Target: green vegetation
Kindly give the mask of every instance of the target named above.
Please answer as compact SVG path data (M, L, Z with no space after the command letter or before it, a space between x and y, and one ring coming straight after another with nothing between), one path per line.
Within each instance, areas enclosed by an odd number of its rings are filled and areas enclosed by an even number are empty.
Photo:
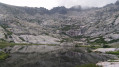
M118 42L119 40L119 39L117 39L115 40L109 41L109 43L111 43Z
M110 51L105 53L110 54L119 55L119 51Z
M6 31L5 36L5 38L8 38L9 35L10 37L13 33L6 28L9 28L8 25L4 25L6 24L0 26Z
M43 34L48 35L50 34L46 32Z
M80 35L79 36L75 36L71 37L77 40L81 39L82 38L90 38L87 36Z
M92 47L96 45L98 45L102 48L108 48L112 47L116 48L119 47L118 43L113 45L109 45L115 43L115 42L119 42L119 39L108 41L110 42L104 41L106 40L102 37L104 36L100 36L100 37L91 38L87 38L87 42L90 44L91 44ZM95 40L91 42L90 43L91 40Z
M87 52L90 53L93 51L89 48L87 48Z
M93 49L102 48L100 45L91 45L90 48Z
M88 43L92 44L96 44L100 45L103 44L107 44L107 43L102 36L96 38L99 38L94 41L95 42L91 42L88 40L92 40L90 37L87 41L89 42ZM95 39L95 38L94 37L94 39Z
M12 35L12 32L6 29L5 31L7 32L7 35Z
M4 60L10 56L8 54L4 52L0 52L0 60Z
M79 49L75 49L72 51L77 52L81 52L81 50Z
M38 19L25 19L28 21L34 23L32 22L36 22L41 23L42 21Z
M18 37L23 41L25 41L22 37Z
M82 38L89 38L81 35L79 36L72 36L71 38L71 36L67 38L62 38L61 42L69 42L78 41ZM65 35L66 35L63 31L62 33Z
M107 45L103 45L103 48L110 48L112 46Z
M76 44L75 47L81 47L81 45L80 44Z
M7 33L7 35L12 35L12 32L7 29L8 27L9 29L8 25L1 25L1 26Z
M27 44L20 44L14 43L4 42L0 42L0 48L3 48L9 46L20 45L29 45Z
M95 64L85 64L80 66L78 65L74 67L102 67Z
M98 44L98 45L101 45L101 44L111 44L111 43L114 43L119 41L119 39L116 39L116 40L112 40L108 42L104 40L104 38L101 36L100 37L96 37L96 38L89 38L87 40L88 43L90 43L90 44ZM95 41L92 42L90 42L90 40L96 39ZM97 39L96 39L97 38Z
M73 42L73 39L71 38L62 38L61 42L60 40L61 44L63 42Z
M60 30L65 31L66 31L70 30L72 26L71 25L67 25Z

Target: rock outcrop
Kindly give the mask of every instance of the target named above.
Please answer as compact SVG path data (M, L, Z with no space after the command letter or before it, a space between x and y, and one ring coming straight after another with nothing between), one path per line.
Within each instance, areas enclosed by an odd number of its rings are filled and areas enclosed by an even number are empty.
M58 44L57 42L54 42L54 36L56 39L60 39L69 36L67 37L83 36L80 38L84 39L83 38L89 37L93 38L101 36L103 37L105 41L111 41L116 39L117 40L119 39L118 35L119 29L118 30L119 25L119 21L118 23L119 17L119 6L116 4L110 4L100 8L94 8L84 9L82 10L80 6L76 6L78 7L76 11L74 8L76 7L70 8L60 7L56 7L51 10L48 10L44 8L39 8L21 7L13 6L0 3L0 25L3 25L4 28L6 33L9 33L5 35L7 37L6 40L18 43L36 43L41 44L39 43L46 44L49 42L49 43ZM23 38L21 41L19 38L19 37ZM2 34L0 35L4 37L4 35ZM46 37L41 35L47 35ZM109 35L110 37L106 36ZM112 39L109 38L112 37ZM50 40L53 39L53 41ZM46 39L43 38L45 37ZM23 41L24 40L26 41ZM43 41L44 40L46 41Z
M40 44L60 44L60 41L59 43L60 39L49 36L45 35L40 35L36 36L32 35L22 35L18 36L16 35L12 35L12 37L15 43L27 43Z

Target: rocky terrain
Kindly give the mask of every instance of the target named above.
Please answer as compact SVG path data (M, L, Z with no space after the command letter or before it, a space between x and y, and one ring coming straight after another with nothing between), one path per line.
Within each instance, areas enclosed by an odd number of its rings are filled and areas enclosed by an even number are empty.
M119 1L115 2L117 3L107 5L99 8L95 7L84 9L80 6L74 6L70 8L65 8L64 6L58 7L56 7L50 10L47 9L42 7L41 8L25 7L21 7L9 5L1 3L0 4L0 67L78 67L83 64L88 64L92 63L96 64L100 61L106 61L110 59L118 59L119 52L119 45L118 47L119 41ZM118 55L113 55L116 54Z
M44 8L38 8L22 7L18 7L4 4L0 3L0 22L1 26L0 31L0 38L6 40L10 42L21 43L27 43L46 44L52 44L50 43L56 44L60 44L55 42L56 41L62 40L62 38L67 38L78 37L78 40L81 41L90 42L94 42L97 40L103 40L103 43L111 43L118 42L119 36L118 31L119 33L118 26L119 21L118 23L119 17L118 19L119 11L119 6L118 1L114 4L109 4L101 8L95 8L83 9L80 7L76 9L73 7L68 9L64 7L56 7L50 10L48 10ZM47 42L47 38L50 41L48 38L50 38L52 41L49 43ZM46 37L47 35L48 37Z
M119 65L119 61L117 60L116 60L112 62L107 61L109 62L100 62L96 64L99 65L100 65L104 67L118 67Z
M21 43L35 43L42 44L40 43L47 44L47 40L49 38L52 40L54 40L50 43L59 44L53 41L58 40L56 39L62 40L62 38L67 37L72 37L79 36L79 40L80 40L84 38L85 43L89 38L89 42L96 41L96 38L100 39L102 38L106 44L106 42L110 42L112 43L118 41L119 37L118 30L118 20L119 20L118 16L119 10L118 11L119 7L118 1L117 3L107 5L101 8L95 8L85 9L81 9L81 7L76 9L73 7L68 9L64 7L56 7L50 10L48 10L44 8L35 8L23 7L19 7L3 4L1 2L0 7L0 18L1 30L0 35L1 33L1 38L10 42ZM44 36L45 34L45 38ZM44 42L45 40L46 42ZM46 37L47 36L49 37Z

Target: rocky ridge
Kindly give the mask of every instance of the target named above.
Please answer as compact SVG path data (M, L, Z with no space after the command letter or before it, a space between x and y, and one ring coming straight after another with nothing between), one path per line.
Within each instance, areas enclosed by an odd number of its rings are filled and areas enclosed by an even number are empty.
M15 44L17 43L22 44L23 42L23 45L6 45L8 46L0 50L2 52L9 53L9 57L7 59L0 61L0 67L40 67L74 67L78 65L90 63L96 63L100 61L106 61L110 59L118 59L117 56L103 53L99 53L91 52L89 48L83 46L87 46L92 48L95 46L92 44L96 44L96 46L105 46L105 44L115 43L119 41L119 28L118 30L119 24L119 3L118 1L114 4L109 4L103 7L99 8L96 8L82 9L79 5L77 9L75 9L76 6L73 7L68 9L69 8L61 7L56 7L50 10L48 10L44 8L21 7L9 5L1 3L0 4L0 43L2 44L6 43ZM116 51L116 48L110 50ZM24 45L24 44L28 44L29 45Z
M4 4L0 3L1 8L0 13L1 11L0 16L1 16L0 21L1 26L5 31L7 36L0 39L5 39L5 40L14 42L19 43L24 43L28 41L28 42L33 43L38 43L36 37L39 38L40 41L41 39L39 36L39 35L43 37L42 35L45 35L53 37L61 40L61 38L66 37L82 36L81 40L82 39L87 37L94 38L100 38L100 36L103 37L106 42L112 41L113 40L117 40L119 39L118 35L118 22L119 18L118 17L119 10L119 5L117 4L118 0L115 4L110 4L101 8L93 8L82 10L84 9L78 8L80 9L79 11L75 10L72 10L75 8L69 9L68 9L64 7L55 7L54 9L50 10L48 10L44 8L36 8L22 7L18 7ZM30 42L28 38L30 37L31 35L33 39L34 37L34 41ZM22 39L23 41L20 39L23 34L24 37L28 37L27 39L23 38ZM13 36L15 35L16 37ZM36 38L36 42L35 40ZM44 12L46 13L43 13ZM1 33L2 35L2 32ZM17 40L19 41L16 41Z

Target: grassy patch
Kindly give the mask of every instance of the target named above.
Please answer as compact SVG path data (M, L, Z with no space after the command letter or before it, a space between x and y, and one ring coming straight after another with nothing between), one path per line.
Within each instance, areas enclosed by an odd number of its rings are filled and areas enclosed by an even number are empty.
M119 39L114 40L108 42L111 43L119 42Z
M88 41L87 39L88 43L93 44L99 44L99 45L103 44L107 44L107 43L103 37L104 36L100 36L96 38L99 38L97 39L93 42L90 42L91 39L89 37Z
M29 45L27 44L22 44L14 43L4 42L0 42L0 48L3 48L9 46L20 45Z
M102 48L110 48L112 46L107 45L103 45Z
M6 53L2 52L0 52L0 60L4 60L10 56Z
M108 51L110 52L105 52L108 54L119 55L119 51Z
M7 35L12 35L12 32L7 29L8 27L9 29L8 25L1 25L1 26L7 33Z
M76 44L75 47L80 47L81 45L80 44Z
M102 48L100 45L91 45L90 48L93 49Z
M9 28L9 26L4 24L2 25L0 25L5 31L7 33L4 33L6 40L9 36L11 39L11 35L14 34L6 28Z
M62 38L61 42L60 40L61 43L66 42L73 42L73 39L71 38Z

